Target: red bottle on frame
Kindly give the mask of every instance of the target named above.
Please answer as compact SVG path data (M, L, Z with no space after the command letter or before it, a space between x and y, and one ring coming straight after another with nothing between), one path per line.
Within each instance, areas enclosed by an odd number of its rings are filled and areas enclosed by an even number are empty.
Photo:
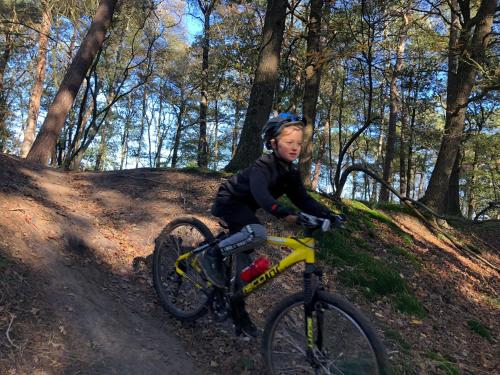
M270 265L269 259L262 256L255 259L253 263L247 267L242 270L240 274L240 278L246 283L250 282L268 270Z

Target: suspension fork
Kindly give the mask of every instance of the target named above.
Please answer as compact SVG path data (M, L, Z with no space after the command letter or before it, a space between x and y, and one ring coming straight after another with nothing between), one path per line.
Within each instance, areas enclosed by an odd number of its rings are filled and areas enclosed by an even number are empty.
M305 270L303 274L304 278L304 311L305 325L306 347L306 353L308 361L314 366L314 357L313 355L314 341L313 317L315 294L316 292L313 287L312 282L312 276L315 271L315 264L306 264Z
M322 278L323 272L319 269L316 268L314 264L307 264L304 273L304 307L306 342L307 346L306 351L306 355L308 360L314 368L320 367L319 366L314 355L314 347L321 351L323 347L323 338L324 320L322 308L316 305L318 289L323 289L322 284ZM316 312L316 341L314 337L313 312ZM318 279L318 285L313 286L312 278L313 273Z

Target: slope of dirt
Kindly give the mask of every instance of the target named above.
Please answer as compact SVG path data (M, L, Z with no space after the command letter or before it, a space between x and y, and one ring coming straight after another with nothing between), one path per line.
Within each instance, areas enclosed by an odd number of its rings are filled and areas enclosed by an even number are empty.
M153 251L154 241L164 225L175 217L190 215L198 217L215 232L221 229L209 212L210 204L221 181L220 177L170 170L135 170L99 173L75 173L56 171L0 154L0 307L0 373L13 374L222 374L237 373L260 374L259 341L255 343L233 335L230 322L214 323L209 315L190 325L182 324L168 316L159 305L152 287L148 257ZM381 243L379 257L396 263L427 311L425 319L399 314L385 298L370 303L357 290L334 284L337 270L329 269L327 274L331 286L359 306L377 326L389 351L391 361L400 373L453 373L446 367L449 361L465 375L498 372L498 276L496 271L465 256L447 242L434 236L413 218L402 214L393 214L402 229L413 237L415 245L408 249L423 265L418 269L405 259L391 258ZM261 328L269 310L280 297L301 289L299 267L249 298L250 313ZM470 330L466 323L476 319L491 330L491 338L487 339ZM492 242L488 260L498 263L498 245ZM264 222L276 225L272 218L263 215ZM261 249L275 259L271 249ZM393 235L387 231L388 241L394 241ZM388 230L380 226L380 234Z

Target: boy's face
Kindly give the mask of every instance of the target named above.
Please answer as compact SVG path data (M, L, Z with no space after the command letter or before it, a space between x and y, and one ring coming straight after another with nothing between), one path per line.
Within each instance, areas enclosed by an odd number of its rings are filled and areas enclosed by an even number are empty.
M302 145L303 136L303 132L300 128L294 127L285 128L277 139L271 141L273 149L279 158L289 162L293 162L295 160L299 157Z

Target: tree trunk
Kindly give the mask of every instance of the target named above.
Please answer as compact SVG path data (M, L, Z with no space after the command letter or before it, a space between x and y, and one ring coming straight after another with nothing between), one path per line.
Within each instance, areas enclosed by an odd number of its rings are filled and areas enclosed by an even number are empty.
M85 75L91 65L94 58L104 42L105 35L111 23L116 4L118 0L101 0L89 30L69 68L49 109L47 115L40 131L26 159L47 165L50 154L50 150L54 148L60 133L64 125L65 119L72 106Z
M107 151L107 128L109 125L109 123L107 123L101 128L100 133L101 137L95 164L94 171L103 171L104 169L104 164Z
M8 137L8 133L6 124L7 112L7 99L3 84L5 71L8 63L13 46L13 40L9 31L5 32L5 45L3 46L3 50L0 56L0 154L4 151L6 143Z
M173 150L173 154L172 158L171 165L172 168L176 168L178 160L178 152L180 143L182 128L182 123L184 115L186 103L184 98L182 95L181 99L181 103L178 114L177 115L177 127L176 132L174 138Z
M399 188L400 196L405 197L407 193L406 187L407 189L406 179L407 177L406 172L407 154L406 156L407 147L406 149L407 141L407 134L408 128L407 119L407 115L406 111L402 111L401 114L400 144L399 153L400 151L399 160L399 166L400 184Z
M24 137L21 149L20 156L24 158L28 155L35 138L36 126L39 112L42 93L46 69L46 61L48 37L51 26L51 15L50 11L47 7L42 14L42 21L40 26L38 58L36 68L33 87L31 93L29 103L27 123L24 133Z
M155 156L155 168L160 168L161 164L161 152L163 147L164 135L162 131L162 121L163 103L163 99L160 92L159 103L158 117L157 132L157 148Z
M208 96L209 76L208 72L209 64L210 34L210 20L211 14L215 6L217 0L204 1L198 0L199 6L204 16L204 24L202 46L202 60L201 83L201 93L199 115L199 122L200 126L199 131L199 135L197 159L198 166L202 168L208 168L208 153L207 128Z
M456 216L461 217L462 215L460 205L460 187L459 182L461 162L461 152L459 147L452 171L450 177L447 198L446 214L452 216Z
M128 151L129 130L130 126L130 119L132 115L132 96L130 93L128 96L127 115L121 139L120 162L120 170L123 170L124 166L126 166L125 162Z
M314 192L317 188L319 183L319 178L321 173L321 169L322 161L324 157L326 149L326 145L329 137L330 129L330 121L328 116L325 122L323 132L320 138L320 142L319 142L317 159L315 165L315 170L314 175L311 182L311 188Z
M237 148L239 132L240 115L241 105L241 101L239 97L239 95L236 100L235 109L235 115L234 126L232 130L232 135L231 154L231 158L233 158L236 152Z
M455 36L458 32L456 25L457 20L452 18L450 33L447 102L445 127L437 160L422 202L439 213L445 212L449 182L463 133L466 109L469 97L475 83L477 67L483 60L485 52L491 40L491 32L496 6L496 0L482 0L475 18L470 19L469 1L463 1L462 17L467 21L458 38ZM452 7L458 10L457 2L453 0ZM459 60L457 64L452 63L458 56ZM456 12L451 13L458 19ZM456 72L452 71L456 65Z
M414 198L411 194L413 190L412 186L413 186L412 170L413 168L413 151L414 133L414 129L416 114L416 108L413 108L410 120L410 124L408 132L407 154L406 177L406 193L409 198Z
M214 120L215 124L213 140L213 156L214 170L216 170L219 156L219 144L218 139L219 125L219 121L218 110L219 112L218 103L219 105L217 97L215 100L215 116Z
M146 115L147 107L147 88L148 87L144 86L142 101L142 107L141 124L138 143L138 148L136 158L136 162L135 169L139 168L142 150L142 146L144 135L146 118L147 114Z
M283 37L287 4L287 0L268 0L263 30L263 34L255 76L250 95L249 103L237 150L232 160L225 168L228 171L236 171L246 167L261 155L262 151L262 143L260 135L263 126L269 117L271 111L278 74L280 58L280 53Z
M474 145L474 153L473 162L471 166L471 176L468 182L467 197L467 218L472 220L475 207L475 193L476 175L476 171L478 160L478 145L477 141Z
M323 13L324 0L310 0L310 10L308 26L306 59L305 80L303 103L303 113L306 123L299 165L304 186L311 188L311 173L313 148L312 137L313 139L317 103L319 94L321 77L324 59L322 55L322 50L320 40L322 11Z
M398 78L402 69L404 60L404 54L407 37L408 17L406 13L404 16L404 25L400 32L396 56L396 61L392 73L390 88L390 110L388 126L388 132L386 144L386 149L384 161L383 175L383 179L390 185L392 181L393 168L392 166L395 154L396 134L396 128L398 117L400 113L400 104L401 104L398 86ZM382 185L380 190L379 199L382 202L387 202L389 199L389 191L386 187Z

